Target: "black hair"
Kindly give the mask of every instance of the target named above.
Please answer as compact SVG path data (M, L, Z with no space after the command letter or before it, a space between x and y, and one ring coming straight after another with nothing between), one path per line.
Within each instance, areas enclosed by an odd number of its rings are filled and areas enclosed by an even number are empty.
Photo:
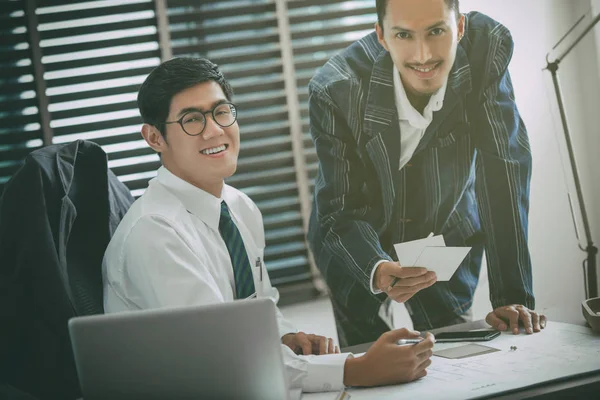
M388 3L389 3L389 0L376 0L376 8L378 20L378 23L383 32L383 21L385 17ZM445 0L446 4L450 10L454 10L458 18L460 14L459 9L459 0Z
M233 94L231 87L217 65L207 59L182 57L169 60L162 63L152 70L140 87L137 98L137 103L143 122L155 126L165 138L166 132L164 125L169 113L172 98L180 92L203 82L214 81L220 85L226 97L230 101Z

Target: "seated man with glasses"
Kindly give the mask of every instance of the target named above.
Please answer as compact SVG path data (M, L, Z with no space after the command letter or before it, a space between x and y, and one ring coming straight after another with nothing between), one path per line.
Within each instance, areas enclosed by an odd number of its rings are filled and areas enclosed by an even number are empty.
M224 179L235 173L240 145L240 137L236 106L230 102L233 91L216 65L205 59L179 58L165 62L153 70L141 86L138 96L138 104L143 121L142 134L148 145L160 155L162 164L147 190L132 206L118 227L105 253L103 269L105 312L114 312L176 306L203 305L256 297L270 297L276 302L279 294L271 285L263 261L265 243L262 216L254 202L241 192L225 184ZM292 387L300 387L305 391L340 390L344 385L367 386L407 382L424 376L429 365L434 340L431 335L414 346L397 346L397 341L402 338L418 338L418 333L403 329L387 332L362 357L340 354L332 339L296 331L278 310L277 317L286 368Z

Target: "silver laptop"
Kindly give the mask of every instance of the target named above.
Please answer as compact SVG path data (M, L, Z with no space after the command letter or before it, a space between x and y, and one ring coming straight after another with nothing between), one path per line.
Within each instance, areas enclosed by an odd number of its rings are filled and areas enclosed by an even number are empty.
M268 299L254 299L215 305L149 310L71 318L69 326L77 369L84 400L105 399L283 399L299 398L300 391L289 392L283 364L282 351L277 327L274 303Z

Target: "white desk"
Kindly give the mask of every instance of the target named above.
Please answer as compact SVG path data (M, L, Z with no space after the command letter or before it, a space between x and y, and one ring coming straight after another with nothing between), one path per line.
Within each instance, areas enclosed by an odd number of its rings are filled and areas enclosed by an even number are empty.
M427 376L415 382L399 385L364 389L360 388L348 388L351 400L374 399L472 399L499 395L511 391L510 398L515 398L518 392L535 385L546 384L569 377L573 378L587 374L593 374L596 380L600 379L600 335L594 333L586 327L550 321L544 331L532 335L504 333L499 337L483 344L501 350L497 352L461 359L447 359L434 356ZM337 393L303 394L302 400L336 400ZM445 328L445 330L473 329L488 326L482 321ZM461 345L460 343L437 343L434 350ZM355 352L367 350L355 347ZM511 350L511 346L516 346L518 350Z

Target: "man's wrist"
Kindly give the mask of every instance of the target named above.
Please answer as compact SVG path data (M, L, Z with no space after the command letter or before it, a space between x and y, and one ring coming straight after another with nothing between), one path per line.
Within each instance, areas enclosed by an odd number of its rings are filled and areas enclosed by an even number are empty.
M368 386L364 384L363 361L364 363L363 357L348 357L345 362L344 367L344 373L343 382L345 386Z
M387 262L388 262L388 260L382 259L376 263L371 273L370 281L370 285L371 291L374 294L378 294L382 293L382 290L377 286L376 279L376 274L379 267L382 263Z

